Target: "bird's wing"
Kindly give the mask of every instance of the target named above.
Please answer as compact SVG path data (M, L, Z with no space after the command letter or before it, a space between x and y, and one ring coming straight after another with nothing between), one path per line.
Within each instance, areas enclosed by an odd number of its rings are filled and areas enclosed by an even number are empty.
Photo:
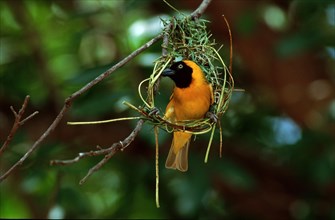
M164 119L168 120L173 123L176 121L175 111L173 97L173 93L170 98L170 100L166 108L165 115L164 114Z

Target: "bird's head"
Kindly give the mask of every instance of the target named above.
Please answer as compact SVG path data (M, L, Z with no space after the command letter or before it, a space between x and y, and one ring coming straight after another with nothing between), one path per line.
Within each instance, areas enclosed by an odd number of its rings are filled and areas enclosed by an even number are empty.
M162 73L163 76L167 76L171 78L175 83L176 87L181 88L185 88L189 87L192 81L192 77L193 69L189 64L189 62L191 62L196 65L194 62L190 61L180 61L175 63L169 68L165 69Z

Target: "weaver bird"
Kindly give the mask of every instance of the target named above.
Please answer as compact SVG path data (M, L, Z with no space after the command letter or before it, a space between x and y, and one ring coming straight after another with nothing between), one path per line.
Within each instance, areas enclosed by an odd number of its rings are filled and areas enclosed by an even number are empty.
M170 77L174 82L175 86L169 102L166 108L165 116L164 117L172 123L185 120L191 120L202 119L210 109L211 104L213 104L213 93L211 85L207 81L203 72L199 66L195 62L188 60L184 60L173 64L170 68L166 69L162 72L162 75ZM165 164L166 168L177 169L184 172L188 170L188 149L192 134L181 131L175 131L173 134L173 139L169 153Z

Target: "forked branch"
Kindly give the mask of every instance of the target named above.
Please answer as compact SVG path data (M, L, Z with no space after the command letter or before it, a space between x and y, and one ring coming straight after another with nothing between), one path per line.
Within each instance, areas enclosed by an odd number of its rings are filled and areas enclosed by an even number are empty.
M28 94L25 98L25 99L19 112L16 112L12 105L10 108L14 115L15 119L11 130L5 141L0 149L0 156L2 155L11 142L18 129L27 121L33 117L37 114L38 114L38 111L36 111L25 118L23 118L23 115L27 107L30 97Z

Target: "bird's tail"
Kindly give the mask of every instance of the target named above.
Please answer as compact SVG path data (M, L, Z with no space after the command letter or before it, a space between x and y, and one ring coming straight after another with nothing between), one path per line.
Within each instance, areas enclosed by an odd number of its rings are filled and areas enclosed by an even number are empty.
M175 169L177 169L183 172L187 171L188 169L188 150L190 141L192 134L187 133L183 132L174 132L173 135L173 139L171 147L165 164L166 168Z

